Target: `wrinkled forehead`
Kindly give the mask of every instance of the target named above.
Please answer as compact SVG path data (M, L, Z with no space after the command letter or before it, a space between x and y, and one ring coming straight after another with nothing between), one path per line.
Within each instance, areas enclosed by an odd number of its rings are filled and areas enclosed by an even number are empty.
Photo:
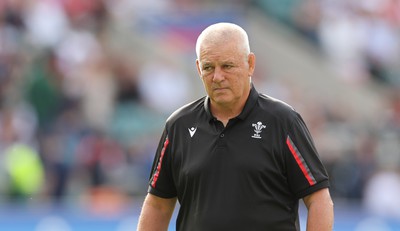
M231 57L231 58L240 56L241 54L245 55L245 52L244 52L242 47L236 42L232 40L226 39L227 40L220 39L218 40L204 40L200 48L199 54L198 55L198 59L205 60L203 59L214 58L223 58L225 59Z
M227 44L228 45L234 44L238 44L240 40L238 35L234 33L230 32L222 31L221 32L211 33L203 38L200 42L200 48L207 46L218 45Z

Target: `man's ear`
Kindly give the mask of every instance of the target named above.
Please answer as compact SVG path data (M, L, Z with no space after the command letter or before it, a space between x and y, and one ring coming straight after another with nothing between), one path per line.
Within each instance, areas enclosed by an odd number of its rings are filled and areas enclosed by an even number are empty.
M248 56L249 73L248 75L251 76L253 75L255 68L256 62L256 58L255 54L251 52Z
M196 59L196 65L199 76L200 78L201 76L201 72L200 63L198 59Z

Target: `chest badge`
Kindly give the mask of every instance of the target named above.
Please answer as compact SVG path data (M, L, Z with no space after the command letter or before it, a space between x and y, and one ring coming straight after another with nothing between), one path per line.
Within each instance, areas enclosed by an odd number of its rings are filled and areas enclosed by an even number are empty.
M267 127L261 123L263 122L258 121L260 122L254 123L253 122L252 127L254 127L254 132L255 132L251 137L253 138L260 139L261 137L260 133L263 131L261 130Z
M194 127L190 127L192 128L188 128L189 133L192 138L195 133L197 129L197 126L196 128Z

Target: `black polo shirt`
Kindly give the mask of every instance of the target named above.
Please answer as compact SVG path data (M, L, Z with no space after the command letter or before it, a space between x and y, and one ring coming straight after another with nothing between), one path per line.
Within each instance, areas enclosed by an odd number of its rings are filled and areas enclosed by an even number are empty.
M227 123L226 127L212 116L209 107L209 97L204 97L179 109L168 119L156 153L148 193L165 198L177 197L180 204L180 208L177 220L177 230L186 231L214 231L235 230L258 231L265 230L272 231L299 230L298 215L298 207L299 199L322 188L329 187L327 174L320 160L307 127L299 114L288 105L271 97L259 93L252 87L250 95L241 114Z

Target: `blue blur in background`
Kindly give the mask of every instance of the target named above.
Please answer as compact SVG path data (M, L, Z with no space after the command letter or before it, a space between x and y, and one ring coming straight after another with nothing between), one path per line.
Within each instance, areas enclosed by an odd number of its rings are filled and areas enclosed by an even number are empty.
M103 216L90 214L90 211L71 209L30 209L12 206L4 207L0 210L0 230L9 231L83 231L91 230L102 231L121 231L136 230L140 208L140 204L132 204L132 209L126 211L122 214L111 216ZM400 230L400 223L398 220L375 216L366 213L360 208L339 203L335 209L335 223L334 230L341 231L395 231ZM302 230L305 230L305 209L302 205L300 208L300 222ZM175 230L175 225L176 211L171 222L169 230Z

